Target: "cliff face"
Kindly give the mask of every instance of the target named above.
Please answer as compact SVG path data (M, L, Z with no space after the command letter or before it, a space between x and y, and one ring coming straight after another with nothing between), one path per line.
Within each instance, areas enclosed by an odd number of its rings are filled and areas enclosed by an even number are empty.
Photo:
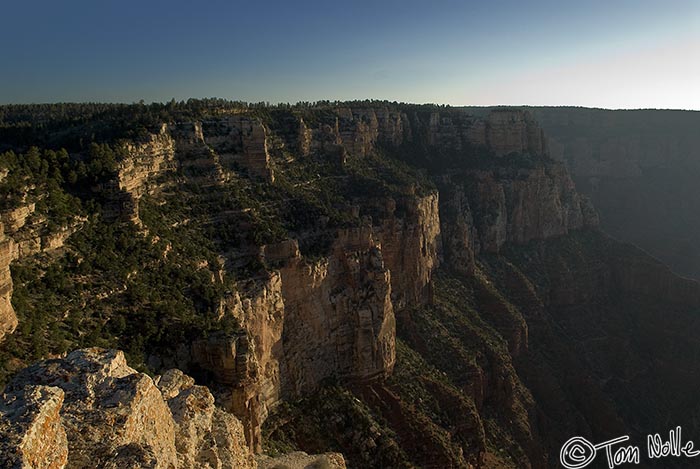
M516 153L543 155L548 153L547 143L542 130L528 111L497 109L480 119L458 109L450 109L428 112L422 110L400 111L378 106L352 108L340 107L313 122L302 117L291 118L295 123L284 123L295 129L282 131L289 146L298 149L301 155L320 154L339 154L341 159L346 155L361 157L368 155L380 147L393 148L422 141L431 147L450 152L464 152L476 149L485 149L498 157Z
M526 153L543 155L548 153L544 132L529 112L517 112L506 110L495 110L488 115L485 127L485 144L494 150L497 155L506 155L512 153Z
M629 434L632 439L643 440L650 429L671 420L689 432L696 432L695 411L691 411L694 389L700 379L692 364L698 346L695 338L698 332L693 318L700 304L698 294L700 287L697 282L677 277L665 266L634 247L620 244L597 232L578 232L564 237L536 242L524 247L509 246L503 256L487 256L483 258L487 273L495 285L523 316L529 325L529 351L514 361L518 374L531 392L541 413L539 419L551 464L556 464L558 451L569 435L583 435L593 442L607 434ZM648 360L648 353L653 353L654 360Z
M261 120L244 116L231 116L203 122L185 122L161 125L159 132L150 134L146 137L137 141L125 143L121 149L124 155L118 165L115 178L98 189L109 199L103 211L107 218L125 220L140 225L138 200L145 195L152 195L155 191L162 190L169 177L171 186L175 171L180 170L190 178L203 185L223 183L229 178L229 173L237 166L243 168L252 176L271 182L274 178L268 151L267 132Z
M265 279L237 286L238 292L225 300L222 314L235 316L248 333L236 338L217 338L194 344L194 355L199 364L215 373L219 383L227 386L224 399L233 412L243 420L251 447L260 448L260 426L281 398L293 399L315 392L326 378L337 378L352 382L366 382L384 379L391 374L395 361L395 313L413 304L430 301L431 278L438 263L439 223L437 193L423 197L411 196L396 202L393 198L386 201L382 218L375 226L368 224L338 231L327 258L310 262L302 257L295 239L264 246L261 255L266 263L280 267ZM395 213L399 205L401 217Z
M50 224L45 215L37 213L37 202L46 196L43 194L38 197L38 201L28 201L26 196L22 203L0 213L0 342L5 335L13 332L19 323L11 302L13 290L13 283L10 266L13 262L39 254L48 254L63 247L67 238L81 228L84 218L76 214L64 224L57 226ZM25 187L26 193L35 191L37 187Z
M15 329L17 325L17 317L11 303L12 288L13 284L10 269L10 264L14 259L16 255L14 241L5 235L2 223L0 223L0 339L1 341L5 334L12 333Z
M519 110L497 109L489 113L483 118L477 118L467 113L456 111L431 113L427 119L416 116L416 118L425 129L425 134L430 145L453 151L461 151L475 147L487 148L497 156L503 156L513 153L526 153L536 155L542 155L547 154L546 141L542 130L529 112Z
M431 283L432 277L439 264L438 258L441 240L440 236L439 197L437 192L424 197L409 197L403 200L388 200L384 207L386 212L379 225L378 234L385 263L391 273L392 299L395 308L398 312L410 305L431 302ZM397 209L406 214L400 217L395 214Z
M571 180L561 164L551 164L545 167L515 170L510 168L487 171L470 171L457 176L444 177L445 189L448 199L446 208L457 216L455 228L447 229L458 239L445 243L454 246L453 251L459 251L461 246L470 247L475 254L482 252L497 252L506 243L524 244L532 240L564 235L570 231L598 225L597 215L590 202L577 193Z
M45 302L52 306L50 318L38 314L25 323L33 338L61 336L61 344L83 341L117 342L161 377L153 380L128 368L119 355L95 351L76 352L22 372L8 389L7 415L24 408L50 435L40 442L13 423L14 443L30 460L56 454L55 466L87 464L88 449L103 464L190 467L207 461L213 466L241 456L240 464L251 464L249 454L277 444L276 451L302 450L315 453L342 449L356 467L404 467L408 466L544 468L556 457L559 436L631 429L647 408L623 403L638 375L654 381L641 364L651 349L671 364L673 337L696 357L690 337L673 331L656 345L650 330L624 312L643 306L644 318L658 327L665 308L688 310L698 307L698 285L679 279L650 259L595 234L597 215L586 198L578 193L563 164L551 159L544 135L528 111L501 110L479 117L451 108L351 104L329 108L201 113L190 119L175 118L146 137L126 144L113 181L102 186L103 213L84 222L101 248L81 238L55 254L58 267L46 275L46 267L28 258L17 259L25 276L37 271L36 282L23 281L19 312ZM55 245L46 238L20 235L39 222L30 203L4 214L7 242L0 241L0 267L8 266L17 253ZM264 458L260 465L329 463L335 458L295 454L276 462ZM114 419L118 440L85 441L106 431L97 421ZM34 354L2 350L0 358L14 367ZM628 325L645 334L641 347L623 334ZM166 371L175 365L211 387L211 392L178 371ZM93 408L79 407L77 395L93 398ZM8 307L2 315L6 330L15 327ZM681 382L681 368L672 366L674 382ZM572 341L582 322L587 335ZM8 267L0 285L12 286ZM678 409L664 399L659 411ZM27 336L18 337L13 346L31 342ZM51 347L43 355L65 352ZM643 388L657 394L656 383ZM111 407L118 398L127 405ZM594 350L599 339L606 349Z
M270 164L270 156L268 151L267 130L261 120L242 115L202 122L203 139L221 158L222 162L225 166L236 163L247 170L250 175L272 182L274 181L274 174Z
M123 149L125 156L119 163L115 178L99 189L107 196L108 202L104 209L104 216L110 219L119 219L140 225L138 201L141 197L153 189L155 180L166 171L174 169L173 164L175 145L167 126L163 125L158 134L150 134L143 141L126 143Z

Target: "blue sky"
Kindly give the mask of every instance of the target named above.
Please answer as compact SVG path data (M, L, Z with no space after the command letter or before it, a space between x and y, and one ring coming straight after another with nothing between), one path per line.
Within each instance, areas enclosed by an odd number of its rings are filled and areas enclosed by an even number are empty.
M0 103L74 101L160 101L213 96L251 101L294 102L301 100L369 98L462 105L524 104L539 105L579 105L612 108L646 107L700 109L700 2L696 0L588 0L583 3L565 0L417 1L413 0L275 1L207 1L113 0L4 1L0 38Z

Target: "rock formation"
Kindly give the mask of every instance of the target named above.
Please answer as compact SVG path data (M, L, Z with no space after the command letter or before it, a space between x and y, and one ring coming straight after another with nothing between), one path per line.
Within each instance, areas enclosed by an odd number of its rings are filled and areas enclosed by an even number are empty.
M16 315L11 300L13 289L13 284L10 267L12 262L40 253L49 253L62 247L68 237L79 229L85 220L77 215L65 225L59 226L50 226L45 216L36 213L37 203L23 200L22 204L0 213L0 342L6 334L13 332L18 324Z
M274 175L270 162L270 156L268 151L267 130L264 125L259 119L243 115L235 115L229 117L205 121L202 124L204 140L220 157L224 166L236 163L247 170L251 176L258 177L270 182L274 182Z
M384 261L391 273L392 299L398 312L406 307L431 301L431 285L432 275L439 265L438 256L440 248L440 235L439 200L438 192L423 197L411 196L398 200L388 199L384 205L385 213L381 220L379 233ZM397 210L404 215L397 216Z
M140 225L138 206L139 199L153 187L154 180L165 171L173 169L173 162L175 150L175 143L171 136L167 125L163 124L158 134L149 134L143 141L126 143L123 148L124 156L118 165L116 178L110 181L101 188L109 200L104 209L104 215L109 219L120 219Z
M296 145L304 156L311 152L328 153L341 147L347 154L360 157L367 155L376 149L378 145L393 147L423 139L428 145L452 152L461 152L471 148L486 148L496 156L520 153L543 155L548 153L547 144L542 130L529 112L515 109L496 109L484 118L478 118L458 109L448 109L427 114L420 112L411 113L400 112L379 106L375 108L336 108L334 120L321 123L315 128L309 126L301 117L299 120Z
M121 351L86 349L73 352L62 359L44 361L22 371L7 385L0 408L0 443L5 466L54 468L71 467L134 467L173 468L218 467L257 467L245 443L241 424L234 416L216 408L211 393L204 387L194 385L194 381L177 370L171 370L154 380L128 367Z
M485 145L491 149L499 156L515 153L524 153L536 155L544 155L548 153L544 133L535 120L529 112L497 109L490 113L486 121L484 139ZM475 142L481 142L480 136Z
M0 406L0 464L4 467L59 469L65 467L68 461L68 443L65 430L61 420L60 413L64 399L64 393L60 388L47 386L35 385L21 388L9 396L4 396Z
M303 452L296 452L275 458L263 457L258 459L259 469L277 469L281 467L291 469L323 468L330 469L345 469L346 465L342 455L335 453L329 453L321 455L309 455Z
M331 377L362 382L385 378L391 373L395 358L395 311L430 301L431 278L437 266L440 229L437 193L425 197L409 196L400 200L388 199L382 206L381 219L375 226L368 225L339 231L327 258L313 262L302 259L296 240L261 247L261 256L270 265L279 266L279 271L271 273L266 280L237 285L237 292L224 300L224 314L236 317L247 333L233 337L214 337L194 344L194 356L199 365L215 373L218 383L228 386L230 395L223 399L244 423L248 440L255 449L259 447L259 428L270 410L282 397L295 398L315 391L323 380Z
M341 232L336 240L330 258L310 265L299 258L292 259L281 270L282 290L285 306L285 325L283 336L286 379L284 384L293 395L303 395L317 388L324 378L334 376L350 379L371 379L388 375L393 367L395 356L394 346L395 322L391 294L390 272L385 267L381 249L373 237L371 229L359 228Z
M254 465L250 455L264 449L262 426L286 402L295 403L321 392L329 381L356 392L352 398L328 397L329 420L320 412L310 424L338 430L361 422L363 426L332 445L357 445L359 462L387 454L387 468L398 461L480 467L490 457L537 469L547 457L539 436L537 403L524 383L542 370L527 368L533 352L532 336L547 344L547 308L590 299L595 287L575 290L576 275L594 282L598 270L585 266L560 273L561 283L538 284L538 271L510 253L514 245L533 256L532 244L568 239L599 223L591 204L577 192L563 164L551 160L542 131L527 111L499 110L478 118L456 109L382 105L372 106L336 106L323 109L223 112L199 115L193 121L174 119L145 138L126 144L115 179L102 187L108 224L117 219L138 225L144 242L159 246L157 251L142 246L156 267L172 273L172 282L183 282L183 312L171 316L160 295L136 302L140 290L158 287L139 283L141 265L114 281L127 306L115 304L89 318L108 330L139 332L115 319L157 317L146 346L144 364L162 375L154 380L127 367L121 354L87 349L24 370L7 388L6 416L30 410L32 426L50 422L51 432L45 442L57 456L48 464L84 467L90 458L104 466L188 467ZM652 287L658 275L665 302L674 297L694 306L696 289L633 257L609 267L604 276L636 294ZM0 328L12 329L9 266L20 239L12 236L0 242ZM42 459L48 450L15 424L12 431L13 461ZM279 460L259 458L260 465L335 464L336 455L313 456L297 453ZM15 231L33 223L29 205L3 217ZM138 218L138 202L163 210L163 222L148 226ZM299 449L320 453L332 448L303 446L319 436L299 430ZM297 204L309 212L309 220L287 220ZM114 422L114 439L104 438L103 421ZM175 365L210 386L211 391L175 369ZM362 173L361 163L369 159L376 174ZM39 237L39 245L54 246L53 241ZM65 313L57 329L73 318ZM565 403L568 396L549 390ZM428 168L424 174L410 165Z
M16 255L14 241L9 237L5 235L3 224L0 222L0 341L7 334L13 332L17 325L17 318L11 302L12 289L13 285L10 269L10 264L14 259Z
M279 273L274 273L263 283L255 283L225 301L225 314L231 314L239 320L247 332L240 336L212 338L194 345L194 356L200 365L215 372L218 383L227 386L222 399L232 411L243 420L249 445L258 450L260 446L260 426L271 408L283 397L293 398L314 391L324 378L335 377L354 380L368 380L387 376L393 367L395 327L389 271L385 268L380 248L373 239L371 229L341 233L329 258L315 263L308 263L301 258L296 243L286 243L291 249L266 247L267 257L283 263Z
M283 466L302 469L318 463L330 468L345 469L345 462L341 454L309 455L305 453L293 453L275 458L259 454L258 463L248 448L241 423L231 414L216 407L211 392L177 369L171 369L153 379L128 367L121 351L92 348L74 351L64 358L44 361L23 370L8 384L0 401L0 464L5 467L58 469L66 467L85 468L91 467L120 468L266 468Z
M472 202L473 217L480 247L486 252L497 252L504 243L524 244L534 239L544 239L565 234L570 231L597 225L597 216L590 202L577 193L569 176L560 164L536 169L502 173L498 171L490 172L475 171L467 174L469 198Z

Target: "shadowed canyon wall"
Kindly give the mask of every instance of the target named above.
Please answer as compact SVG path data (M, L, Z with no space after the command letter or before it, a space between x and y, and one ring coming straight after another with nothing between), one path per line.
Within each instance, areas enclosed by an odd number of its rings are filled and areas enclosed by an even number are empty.
M531 111L543 125L549 137L552 156L566 164L579 190L590 197L600 213L602 228L616 238L634 243L672 267L677 273L695 278L700 277L700 225L696 215L700 209L700 197L697 190L697 182L700 176L700 111L668 111L658 110L616 111L576 108L536 108Z

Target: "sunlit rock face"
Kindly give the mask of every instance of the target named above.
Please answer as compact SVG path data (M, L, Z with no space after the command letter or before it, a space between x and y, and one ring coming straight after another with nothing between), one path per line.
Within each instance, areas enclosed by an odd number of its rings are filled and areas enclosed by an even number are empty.
M11 303L11 299L13 284L10 269L10 263L14 260L16 249L14 242L11 238L5 235L2 223L0 223L0 341L7 334L13 332L17 325L17 318L13 307Z
M409 196L400 200L388 199L379 203L382 209L377 223L337 231L328 256L313 262L302 258L296 239L261 247L261 256L268 264L280 266L266 278L239 284L237 292L224 299L223 311L237 318L246 331L236 336L215 336L193 344L194 360L212 373L225 390L222 400L243 421L247 439L253 448L260 449L259 429L271 409L283 398L296 398L315 391L325 379L333 377L353 382L367 382L384 379L391 374L395 361L395 315L404 308L431 301L431 278L438 265L440 230L437 192L424 196Z
M122 351L94 349L77 350L60 359L43 361L23 370L7 385L0 408L0 441L3 446L3 458L19 467L75 468L108 467L196 468L201 467L256 467L245 441L241 424L234 416L214 407L214 400L207 388L194 385L194 381L177 370L169 371L155 380L128 367Z
M4 467L37 468L56 469L65 467L68 460L68 444L65 430L61 422L60 412L64 398L64 393L60 388L47 386L27 386L4 398L0 405L0 464Z
M151 133L139 141L127 142L123 145L123 157L118 165L115 178L104 184L101 190L108 198L103 215L109 219L131 221L140 226L138 202L141 197L153 189L153 185L156 179L165 172L174 169L175 142L170 134L168 126L164 124L158 133Z

